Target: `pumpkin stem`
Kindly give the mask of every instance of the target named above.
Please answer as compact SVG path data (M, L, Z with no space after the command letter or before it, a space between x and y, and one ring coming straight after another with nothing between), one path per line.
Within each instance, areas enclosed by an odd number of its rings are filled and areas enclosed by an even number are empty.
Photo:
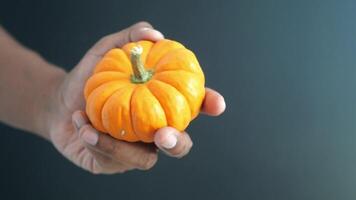
M151 70L146 70L141 59L141 57L143 50L142 46L138 45L131 49L131 61L132 67L134 74L131 75L131 82L136 83L144 83L148 81L152 77L153 73Z

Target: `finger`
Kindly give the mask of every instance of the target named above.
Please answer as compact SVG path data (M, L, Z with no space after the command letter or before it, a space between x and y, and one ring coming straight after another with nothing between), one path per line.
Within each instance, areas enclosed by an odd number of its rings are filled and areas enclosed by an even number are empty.
M83 113L75 112L73 115L73 124L79 124L79 126L77 125L79 136L83 141L86 145L89 148L96 151L101 152L115 160L131 167L138 168L138 169L147 170L153 167L157 161L157 152L154 146L148 144L138 143L130 143L122 141L115 139L110 136L106 134L100 133L89 124L87 123L78 123L75 121L84 122L86 120L83 115ZM81 118L83 119L76 119Z
M130 170L135 169L125 164L112 159L108 156L91 148L86 145L85 145L89 151L92 155L94 160L92 161L90 171L95 174L108 174L123 173Z
M206 88L206 92L204 101L201 109L202 113L212 116L217 116L223 113L226 107L226 104L223 96L216 91L212 89L208 88Z
M120 173L124 173L124 172L132 169L133 168L122 163L114 160L110 157L100 152L96 151L95 150L95 149L90 148L90 145L85 145L89 151L93 156L92 160L90 160L90 166L87 167L89 168L92 173L97 174L109 174ZM89 123L89 121L87 117L84 112L80 111L77 111L73 113L72 117L73 125L75 126L75 130L79 133L80 128ZM92 140L88 140L88 138L84 138L87 140L85 144L92 143Z
M156 150L151 146L139 143L129 143L117 140L105 134L100 133L96 130L90 125L84 125L79 131L79 137L85 142L87 147L93 151L99 152L104 154L110 157L114 160L127 166L131 168L135 168L143 170L148 170L154 166L158 159Z
M126 44L130 42L132 42L140 40L145 40L156 41L164 38L163 34L153 28L149 23L145 22L140 22L135 24L130 27L123 30L117 33L112 34L104 37L91 48L88 53L96 56L99 57L103 56L106 52L113 48L117 47L121 47Z
M165 38L159 31L153 29L149 23L145 22L139 22L128 28L116 33L106 36L97 42L86 54L69 76L74 79L76 84L71 87L76 90L84 87L85 82L92 73L93 69L106 52L113 48L120 47L127 43L140 40L148 40L155 41Z
M80 128L86 124L90 123L89 122L89 120L86 115L83 111L78 110L74 112L73 111L72 117L73 127L74 125L75 129L79 131Z
M191 139L187 133L185 132L181 133L179 132L175 129L171 127L166 127L159 129L155 134L154 141L157 147L167 154L168 155L172 157L180 158L188 154L193 145L193 143Z
M89 132L95 133L99 136L96 144L90 144L92 148L98 151L102 152L116 160L129 166L139 169L143 170L147 170L153 167L157 161L158 158L156 149L151 145L140 143L130 143L122 141L115 139L108 135L98 133L92 126L83 127L82 133Z

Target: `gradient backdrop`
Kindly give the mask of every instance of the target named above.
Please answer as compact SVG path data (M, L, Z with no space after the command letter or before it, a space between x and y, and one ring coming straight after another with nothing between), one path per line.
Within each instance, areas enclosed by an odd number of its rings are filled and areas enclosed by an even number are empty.
M202 116L193 122L189 128L195 145L189 156L180 160L172 159L161 155L159 163L149 172L133 171L122 175L104 176L94 176L76 167L60 155L51 144L31 135L0 124L0 199L148 199L168 199L172 200L197 199L298 200L302 199L349 200L356 198L356 106L356 2L344 0L294 0L194 1L146 1L142 0L128 1L72 1L68 0L54 1L2 0L0 7L0 23L25 45L36 50L50 61L70 71L89 47L101 37L126 27L140 20L147 20L168 37L178 40L195 51L206 74L207 85L219 90L226 96L227 108L225 114L218 118Z

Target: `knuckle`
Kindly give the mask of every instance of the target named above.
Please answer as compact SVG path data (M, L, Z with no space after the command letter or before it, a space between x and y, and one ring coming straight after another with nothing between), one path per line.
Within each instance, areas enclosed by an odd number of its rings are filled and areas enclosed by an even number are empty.
M109 36L105 36L103 37L88 51L86 55L89 56L93 56L97 57L101 56L102 53L101 50L102 49L105 47L110 39L109 40Z
M99 40L99 43L105 43L111 40L112 36L112 34L108 35L107 35L103 37Z
M103 169L98 163L96 160L93 160L91 164L90 173L92 173L94 175L102 174L103 173Z
M85 124L87 125L83 125L80 129L79 132L79 136L82 136L85 132L90 131L92 130L91 126L89 124Z
M139 22L138 22L133 26L137 27L141 27L139 28L144 27L148 27L152 28L152 26L149 22L145 21L141 21Z

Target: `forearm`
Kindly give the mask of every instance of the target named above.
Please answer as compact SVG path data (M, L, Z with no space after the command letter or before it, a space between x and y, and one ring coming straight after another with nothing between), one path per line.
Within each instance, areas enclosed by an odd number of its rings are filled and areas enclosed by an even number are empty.
M15 127L35 133L48 139L47 126L45 122L52 106L48 105L52 102L49 98L55 98L52 94L57 84L62 78L65 73L63 70L50 64L43 59L36 53L20 45L13 39L0 27L0 121Z

